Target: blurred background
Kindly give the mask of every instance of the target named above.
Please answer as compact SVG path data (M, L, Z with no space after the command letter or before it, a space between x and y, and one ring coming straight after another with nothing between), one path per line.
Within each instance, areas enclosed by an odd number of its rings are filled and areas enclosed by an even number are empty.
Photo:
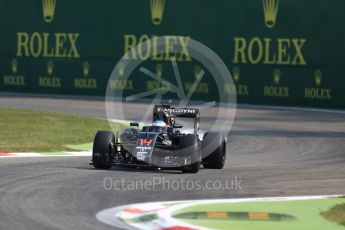
M109 77L116 64L121 58L144 61L148 69L160 77L167 79L173 77L170 59L175 57L179 66L185 90L189 89L203 67L191 58L188 49L190 39L197 40L214 50L229 68L236 86L224 86L224 94L237 94L238 103L254 104L341 108L345 108L345 91L343 90L345 70L345 16L343 12L345 2L341 0L318 1L278 0L202 0L140 0L105 0L101 1L91 0L62 1L58 0L16 0L10 1L0 0L0 29L2 33L0 37L0 91L7 92L93 96L104 96ZM138 72L134 72L131 78L119 79L111 85L112 89L122 89L129 95L162 87L159 83ZM216 96L213 87L213 79L207 71L205 76L195 92L194 99L205 100ZM153 38L166 35L166 54L157 56L157 45ZM129 50L150 39L154 40L143 47L139 46L131 55L125 55ZM127 74L125 64L115 73L120 77ZM181 48L185 53L178 55L169 52L176 46Z

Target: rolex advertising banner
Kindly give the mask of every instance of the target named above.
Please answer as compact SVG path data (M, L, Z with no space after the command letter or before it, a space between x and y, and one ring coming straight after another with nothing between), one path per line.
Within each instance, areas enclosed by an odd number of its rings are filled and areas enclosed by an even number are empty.
M192 99L205 100L216 97L214 78L207 68L192 58L189 46L192 40L198 41L213 50L223 61L231 72L235 85L224 85L223 91L228 94L237 94L238 103L345 108L345 1L341 0L163 0L72 0L0 0L0 91L12 92L45 93L71 95L104 96L110 75L120 59L137 61L161 78L168 80L175 78L171 59L177 60L184 89L189 90L203 69L206 73L195 89ZM123 89L126 95L132 95L162 87L160 83L134 69L132 78L125 78L109 82L111 89ZM129 71L125 64L120 64L116 74L123 77ZM163 36L164 55L157 52L158 38ZM179 54L172 52L177 45L182 50Z

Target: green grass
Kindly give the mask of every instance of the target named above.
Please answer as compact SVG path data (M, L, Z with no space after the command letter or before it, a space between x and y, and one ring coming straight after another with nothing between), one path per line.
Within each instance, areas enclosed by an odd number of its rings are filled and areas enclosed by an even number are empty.
M76 149L74 145L80 145L80 149L85 150L85 146L80 144L91 143L93 140L94 136L98 130L112 130L108 122L109 121L85 117L81 117L55 113L41 112L25 110L9 109L0 109L0 152L56 152L67 151ZM113 128L123 127L123 125L112 123Z
M328 220L339 224L344 226L345 228L345 203L341 204L338 204L334 206L327 211L326 212L322 212L321 215Z
M255 221L233 220L216 220L195 219L197 220L189 219L179 219L194 225L215 229L224 230L230 229L261 230L274 230L278 229L283 230L292 230L290 229L299 230L309 229L318 230L342 230L344 227L333 222L328 221L319 213L328 210L335 205L344 203L345 199L331 198L329 199L324 199L300 201L264 202L250 202L226 204L226 203L205 204L192 206L176 211L173 215L182 213L199 211L219 211L242 212L246 212L273 213L290 215L296 217L296 220L288 221ZM344 212L343 206L336 211L338 213Z

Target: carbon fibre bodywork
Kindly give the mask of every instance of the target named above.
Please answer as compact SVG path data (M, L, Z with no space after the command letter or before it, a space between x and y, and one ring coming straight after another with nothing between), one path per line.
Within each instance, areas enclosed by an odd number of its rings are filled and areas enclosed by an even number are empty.
M186 135L178 132L174 133L162 132L139 132L131 128L120 135L122 156L124 152L129 156L130 162L122 162L125 163L131 163L155 166L160 167L181 167L190 165L194 162L201 161L201 144L197 134L190 134Z

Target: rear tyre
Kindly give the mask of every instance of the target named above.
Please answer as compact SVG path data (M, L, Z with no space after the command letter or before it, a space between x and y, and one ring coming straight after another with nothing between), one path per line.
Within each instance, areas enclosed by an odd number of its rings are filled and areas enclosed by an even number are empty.
M115 137L113 133L112 132L104 131L98 131L96 135L94 140L93 147L92 161L95 168L100 169L110 169L112 166L114 158L115 146Z
M208 133L204 138L205 145L208 144L212 143L211 145L217 144L218 145L213 152L204 158L202 162L204 168L211 169L220 169L224 168L225 163L226 159L226 144L225 139L223 135L218 133Z
M181 148L182 156L190 160L191 164L186 166L182 167L182 172L185 173L196 173L200 170L201 162L201 150L200 143L199 139L197 135L186 135L181 138Z

